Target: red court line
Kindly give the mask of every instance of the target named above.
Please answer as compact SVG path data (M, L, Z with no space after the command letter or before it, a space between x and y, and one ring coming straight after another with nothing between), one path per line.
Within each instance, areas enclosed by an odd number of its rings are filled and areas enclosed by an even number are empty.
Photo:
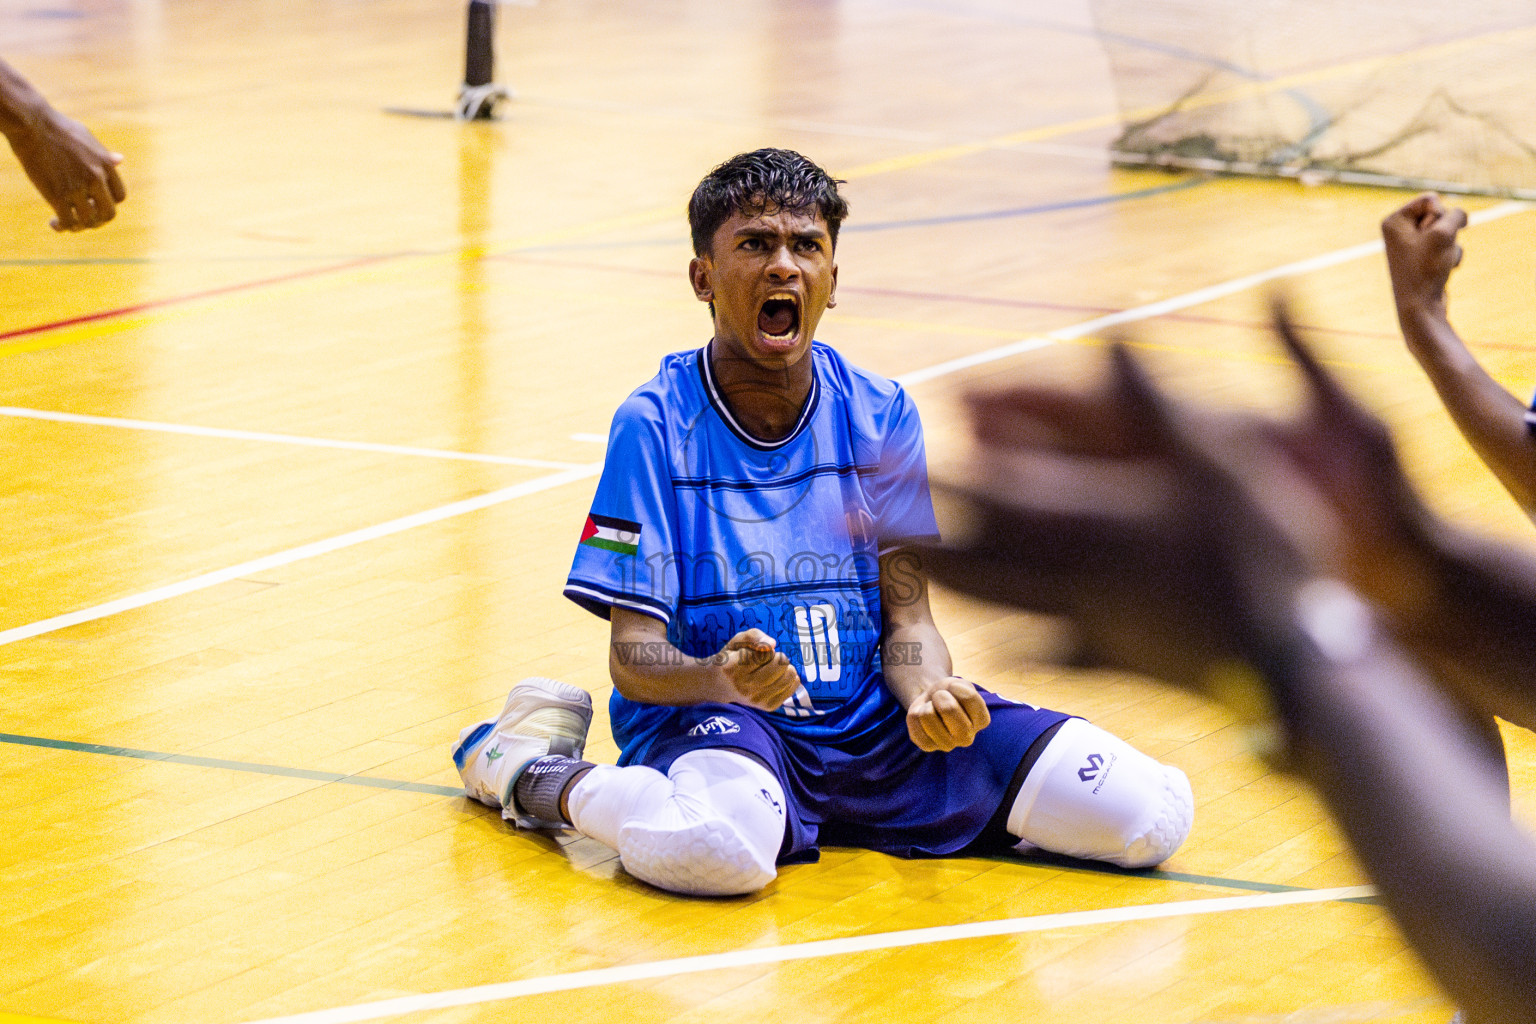
M421 253L407 252L359 258L355 260L227 286L151 301L32 326L0 332L1 341L173 306L222 295L257 289L394 260ZM942 293L931 293L846 285L842 291L877 296L977 305L1104 314L1122 312L1116 308ZM645 276L677 276L668 271L581 262L508 253L479 258L527 262ZM1268 329L1269 324L1264 322L1174 313L1157 318L1175 321ZM1375 338L1395 338L1399 336L1388 332L1346 330L1315 325L1297 325L1304 331L1336 335ZM1518 343L1480 342L1467 340L1468 347L1531 352L1536 346Z
M1043 301L944 293L934 293L873 287L840 285L839 292L884 297L974 305L1108 315L1124 312L1119 308L1055 303ZM508 253L490 257L497 260L518 261L642 276L678 278L681 272L559 259L526 254ZM1183 313L1171 313L1150 319L1199 324L1244 327L1268 331L1272 325L1267 321L1226 318ZM1393 332L1343 329L1318 325L1297 324L1298 328L1306 332L1346 337L1395 340L1401 336ZM1536 343L1478 341L1466 339L1469 348L1526 352L1536 351Z
M1124 312L1123 308L949 293L940 293L840 284L839 293L958 304L1101 315L1111 315ZM503 261L517 261L641 276L679 278L683 273L646 268L587 262L506 252L490 258ZM1260 330L1270 330L1270 321L1227 318L1184 313L1169 313L1148 319L1197 324L1244 327ZM1340 329L1318 325L1297 324L1298 328L1306 332L1377 339L1396 339L1400 335L1388 332ZM1469 343L1475 347L1526 349L1530 346Z
M292 273L205 290L83 315L37 325L0 332L0 341L17 338L177 305L226 294L257 289L305 278L343 271L400 258L415 253L398 253L362 258L342 263L296 271Z

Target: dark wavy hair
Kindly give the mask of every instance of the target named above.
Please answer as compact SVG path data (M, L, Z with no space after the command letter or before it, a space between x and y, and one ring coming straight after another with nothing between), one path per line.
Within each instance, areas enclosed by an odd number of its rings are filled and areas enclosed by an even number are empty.
M846 183L832 177L820 167L799 153L784 149L765 148L735 156L714 168L696 187L690 200L688 213L694 251L699 257L706 254L717 230L734 213L757 215L769 207L798 211L814 207L825 220L834 249L841 221L848 215L848 204L838 192L838 185Z

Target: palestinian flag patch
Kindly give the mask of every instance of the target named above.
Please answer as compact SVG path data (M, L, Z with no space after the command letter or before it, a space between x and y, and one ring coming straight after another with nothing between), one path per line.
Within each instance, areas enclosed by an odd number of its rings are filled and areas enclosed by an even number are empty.
M636 522L594 514L588 516L580 541L581 544L600 548L623 555L634 555L638 553L638 543L642 527Z

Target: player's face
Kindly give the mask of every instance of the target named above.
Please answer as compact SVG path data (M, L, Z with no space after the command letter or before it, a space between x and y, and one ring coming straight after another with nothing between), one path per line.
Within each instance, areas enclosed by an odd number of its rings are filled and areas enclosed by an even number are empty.
M715 339L733 355L766 367L786 368L798 362L809 349L819 318L834 303L837 272L830 235L823 217L814 209L798 211L769 208L754 216L736 212L716 230L709 253L690 262L690 277L698 299L714 303Z

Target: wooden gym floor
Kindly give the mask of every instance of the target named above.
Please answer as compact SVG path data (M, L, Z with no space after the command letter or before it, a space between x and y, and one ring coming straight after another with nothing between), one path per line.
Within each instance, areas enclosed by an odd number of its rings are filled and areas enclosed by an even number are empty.
M129 201L106 230L60 238L13 162L0 167L0 473L0 778L0 1018L89 1022L628 1021L1444 1022L1451 1012L1378 907L1316 800L1248 755L1222 711L1138 679L1060 673L1030 663L1042 626L941 594L936 610L962 672L1006 692L1080 713L1190 772L1199 804L1193 836L1163 870L1142 876L1001 858L914 862L836 849L749 899L679 899L634 882L592 841L516 833L460 796L447 752L461 725L495 713L511 683L531 673L562 677L606 699L606 627L558 593L591 496L611 409L671 351L704 343L709 323L686 287L685 197L714 162L764 143L798 148L846 178L853 212L840 245L841 302L821 331L857 363L907 380L924 413L936 470L964 451L953 399L969 386L1020 376L1077 381L1101 358L1103 317L1127 310L1157 368L1179 393L1231 404L1282 405L1291 385L1261 327L1265 280L1285 279L1326 354L1397 430L1414 474L1445 513L1530 544L1532 529L1462 443L1397 338L1381 255L1365 248L1404 193L1111 171L1101 155L1117 124L1114 92L1084 4L992 0L560 0L501 8L499 75L519 91L496 125L386 115L383 107L447 108L462 68L461 0L28 0L3 6L0 52L126 158ZM1452 310L1494 372L1522 393L1533 386L1530 212L1479 199ZM1536 818L1536 744L1509 733L1519 816ZM588 754L615 756L601 715Z

